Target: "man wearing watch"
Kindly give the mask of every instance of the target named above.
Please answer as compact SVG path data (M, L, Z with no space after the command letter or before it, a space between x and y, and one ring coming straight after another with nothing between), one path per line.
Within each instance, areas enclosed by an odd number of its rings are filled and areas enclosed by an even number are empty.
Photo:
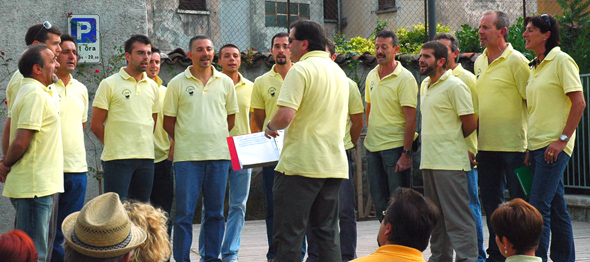
M387 209L390 197L398 187L409 187L410 174L406 171L412 166L411 149L414 138L416 123L416 113L418 89L417 83L411 72L404 68L400 62L395 60L395 55L399 49L397 36L393 31L384 30L376 34L375 50L378 66L371 71L366 78L365 91L367 126L367 135L363 143L367 149L367 169L371 198L376 208L376 213L380 222L383 218L381 213Z

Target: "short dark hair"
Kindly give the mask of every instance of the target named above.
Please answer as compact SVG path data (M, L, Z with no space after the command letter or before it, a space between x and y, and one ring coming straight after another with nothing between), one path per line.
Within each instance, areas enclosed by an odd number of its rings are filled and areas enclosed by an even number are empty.
M46 49L48 49L47 45L43 43L38 43L31 45L24 51L19 60L18 67L21 74L25 77L30 77L32 73L34 65L38 65L42 68L44 67L45 63L42 56L41 52Z
M76 40L74 37L68 34L64 34L60 36L61 40L61 43L68 41L73 42L75 46L76 50L77 53L78 49L77 51L78 46Z
M334 43L329 39L325 40L327 41L327 47L330 53L330 56L334 56L332 55L336 54L336 47Z
M48 29L43 26L43 24L36 24L30 27L29 27L25 36L25 42L27 46L31 45L35 41L37 41L41 43L45 43L45 41L49 38L48 33L56 34L57 36L61 36L61 33L59 29L54 26Z
M517 198L507 202L505 202L498 207L490 217L490 223L494 231L498 238L506 237L513 245L517 255L522 254L530 250L536 249L543 229L543 218L539 211L525 201L519 198Z
M151 41L150 40L147 36L138 34L134 35L132 35L125 43L124 45L125 53L130 53L132 52L132 48L134 43L137 42L141 43L145 45L151 45Z
M549 31L551 32L549 37L545 43L545 49L546 47L545 56L555 47L560 45L559 36L559 24L555 18L551 15L543 14L544 15L529 16L524 19L524 25L525 29L529 21L535 27L539 28L541 33L545 33Z
M426 43L420 48L423 49L429 49L433 50L433 53L437 61L444 57L445 62L443 66L445 69L448 63L448 52L447 47L443 44L437 41L432 40Z
M392 44L394 47L399 45L399 41L398 37L393 31L389 30L383 30L377 33L376 32L375 38L391 38L392 40Z
M433 40L437 40L444 39L449 40L451 43L451 51L454 52L458 50L459 50L459 45L458 40L453 34L447 33L440 33L436 35L435 36Z
M222 53L222 50L225 48L235 48L239 51L237 52L240 52L240 50L236 45L232 44L226 44L222 46L219 50L219 54L221 57Z
M504 36L504 40L507 41L508 39L508 29L510 25L509 20L508 14L504 12L499 10L489 10L484 12L484 15L495 14L496 14L496 19L494 23L494 26L495 24L497 30L498 30L504 27L507 29L506 35Z
M70 262L77 261L77 262L81 261L86 262L119 262L123 261L123 258L128 254L126 254L119 256L108 258L98 258L87 256L83 254L80 253L68 245L67 242L64 242L63 246L65 254L64 260Z
M271 38L271 47L275 46L274 45L274 41L276 38L289 37L289 34L285 32L280 32L276 34Z
M295 29L294 38L301 41L306 39L308 42L308 52L313 51L325 51L326 45L326 35L324 30L322 26L318 23L313 21L307 20L299 20L291 25L291 29Z
M160 54L161 51L157 48L153 46L151 48L152 55L153 53L157 53Z
M192 37L189 41L189 52L192 51L192 47L194 42L198 40L204 40L204 39L208 40L212 42L211 38L205 35L199 35Z
M387 240L392 244L401 245L419 250L424 251L428 245L429 239L439 217L439 210L431 200L426 198L416 191L409 188L398 188L392 197L385 213L383 223L390 223L392 228Z

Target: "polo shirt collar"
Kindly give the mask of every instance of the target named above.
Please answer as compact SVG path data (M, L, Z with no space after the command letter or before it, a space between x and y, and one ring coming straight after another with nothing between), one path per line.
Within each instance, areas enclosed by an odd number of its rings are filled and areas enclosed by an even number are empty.
M209 66L212 71L213 72L211 77L210 80L209 78L209 82L213 80L211 78L220 78L224 75L224 74L216 70L215 69L213 66ZM184 72L185 77L189 79L193 79L198 80L197 78L193 76L191 71L190 71L193 66L194 65L191 65L187 67L187 68ZM202 84L206 85L206 83L204 83Z
M70 85L74 83L75 83L76 80L73 78L71 74L69 74L70 79L68 83L68 85ZM57 83L55 84L58 84L64 87L66 87L66 86L62 80L63 79L59 79Z
M453 72L453 71L449 69L450 70L445 71L437 81L431 85L427 87L429 89L435 86L439 83L445 80L454 73ZM428 76L427 84L430 84L431 80L430 76L429 78Z
M279 74L279 73L275 71L275 67L276 65L277 64L273 65L270 71L270 76L274 77L281 74Z
M157 86L161 86L163 84L163 80L158 76L156 76L153 80L159 85Z
M453 70L452 68L452 72L453 76L454 76L458 77L462 72L464 70L461 63L458 63L456 67Z
M375 252L376 253L389 253L390 255L397 256L409 257L418 259L423 257L422 253L418 250L414 248L409 247L400 245L389 244L385 244L378 248Z
M312 51L308 52L301 57L300 60L301 61L303 61L309 58L313 57L317 57L330 59L330 58L327 52L323 51L315 50L317 51Z
M543 60L542 62L546 61L550 61L554 59L560 52L561 54L561 50L559 46L556 46L551 50Z
M134 82L135 80L135 78L131 76L125 71L126 67L122 67L119 72L119 73L124 80L127 80L132 79ZM142 75L142 79L138 82L144 81L148 81L146 80L150 78L148 78L146 72L143 72Z
M395 60L396 66L396 67L393 72L389 74L382 78L382 80L387 78L390 77L394 76L396 77L400 75L403 69L403 67L399 61ZM378 74L380 65L378 65L376 69L376 73Z
M508 45L501 55L495 60L497 60L501 58L504 59L506 59L513 51L514 50L511 44L512 43L508 43ZM484 52L485 57L487 57L487 47L486 50Z
M239 79L238 83L235 84L235 86L236 88L241 86L246 84L245 83L243 80L244 79L242 75L240 74L242 73L238 73L239 77Z
M49 86L49 87L44 85L36 79L28 77L24 77L22 82L21 85L28 84L33 84L33 85L41 88L46 92L50 94L52 94L52 89L50 86L53 86L53 84Z

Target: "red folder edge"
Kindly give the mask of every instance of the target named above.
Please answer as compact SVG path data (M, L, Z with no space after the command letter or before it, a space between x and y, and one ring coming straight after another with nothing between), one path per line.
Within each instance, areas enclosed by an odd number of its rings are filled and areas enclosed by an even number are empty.
M231 159L232 167L233 171L237 171L242 169L238 156L236 149L235 144L233 137L229 136L231 137L227 137L227 141L229 149Z

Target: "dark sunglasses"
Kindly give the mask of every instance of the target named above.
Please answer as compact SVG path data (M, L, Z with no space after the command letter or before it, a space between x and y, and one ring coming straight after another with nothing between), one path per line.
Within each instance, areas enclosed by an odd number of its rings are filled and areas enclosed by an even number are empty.
M548 24L549 27L551 27L551 22L548 15L547 14L543 14L540 16L546 24Z
M42 25L43 25L36 34L34 38L35 39L37 39L38 34L44 29L47 30L51 28L52 26L50 22L48 21L44 21Z

